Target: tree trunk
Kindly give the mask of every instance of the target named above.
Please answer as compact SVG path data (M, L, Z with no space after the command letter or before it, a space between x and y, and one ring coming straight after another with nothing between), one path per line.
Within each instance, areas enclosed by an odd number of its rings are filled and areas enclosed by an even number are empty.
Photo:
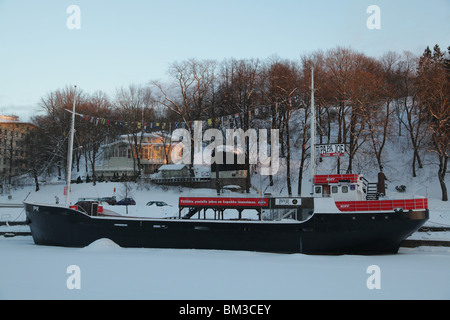
M289 111L287 111L286 128L286 141L287 153L286 157L287 171L287 181L288 195L291 196L292 194L292 189L290 171L290 142L289 123Z
M302 147L302 151L300 164L299 168L298 187L298 193L297 191L298 196L301 196L302 190L303 171L304 164L306 159L306 145L305 140L303 140ZM304 136L305 138L305 135Z
M440 157L440 161L438 174L438 178L440 183L442 194L442 201L448 201L448 195L447 188L445 182L445 175L447 170L447 166L449 157L444 155Z
M93 181L93 186L97 185L96 184L97 178L96 179L95 166L96 153L95 146L92 151L92 156L91 165Z
M38 192L40 190L38 178L37 172L35 172L34 175L35 187L35 191Z
M251 183L251 178L250 157L249 153L250 147L250 140L248 136L244 139L246 139L245 146L245 167L247 171L246 182L245 184L246 188L246 193L250 193ZM244 130L246 133L249 127L249 120L248 113L249 112L245 111L244 116L244 120L245 124L244 126Z
M276 114L274 106L271 106L272 122L272 129L276 129L277 128L276 123ZM270 186L274 186L274 183L273 176L271 173L269 176L269 184ZM271 145L271 149L272 151L272 147ZM271 156L271 160L272 162L272 158ZM269 164L272 165L272 164L273 163Z

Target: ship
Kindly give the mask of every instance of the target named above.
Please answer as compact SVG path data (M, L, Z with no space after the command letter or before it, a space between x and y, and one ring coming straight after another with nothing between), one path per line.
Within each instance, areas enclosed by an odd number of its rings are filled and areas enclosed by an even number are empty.
M30 202L24 202L27 219L35 244L70 247L84 247L99 239L107 238L124 248L161 248L184 249L237 250L284 253L323 254L396 254L403 241L420 228L429 218L428 200L424 198L389 200L383 193L384 182L370 183L361 175L316 175L314 171L314 152L311 152L312 173L311 192L309 197L279 197L268 194L256 196L236 197L179 197L177 215L170 218L133 217L120 215L104 208L99 201L80 201L71 206L70 199L70 179L68 181L66 203L61 205ZM315 146L314 86L312 76L311 121L311 145ZM75 104L74 98L71 133L69 143L73 143ZM69 176L72 164L68 164ZM70 153L67 159L73 159ZM69 144L69 152L73 151Z
M428 201L424 198L397 200L352 200L338 201L333 197L322 194L315 197L273 197L269 195L262 197L180 197L178 202L178 215L170 218L151 218L122 216L107 210L97 201L81 201L72 206L25 203L25 207L27 218L35 244L70 247L84 247L99 239L106 238L125 248L152 248L238 250L283 253L326 254L394 254L398 252L402 242L421 227L429 218ZM361 177L357 176L352 179L340 179L341 175L327 175L327 183L322 182L323 176L316 176L315 191L320 192L329 186L339 199L339 193L343 194L364 192Z

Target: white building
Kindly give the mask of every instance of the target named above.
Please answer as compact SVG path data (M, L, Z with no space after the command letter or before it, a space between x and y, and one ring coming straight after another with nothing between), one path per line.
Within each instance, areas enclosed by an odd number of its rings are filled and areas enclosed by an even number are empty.
M138 171L137 164L137 158L138 156L142 174L149 174L154 173L157 169L163 165L172 163L170 153L172 146L170 143L170 137L157 133L144 133L142 137L138 134L138 138L142 142L136 146L129 135L121 135L118 140L101 147L103 158L99 161L99 165L95 168L97 176L103 176L105 178L111 178L115 176L120 177L124 175L129 176L133 176Z

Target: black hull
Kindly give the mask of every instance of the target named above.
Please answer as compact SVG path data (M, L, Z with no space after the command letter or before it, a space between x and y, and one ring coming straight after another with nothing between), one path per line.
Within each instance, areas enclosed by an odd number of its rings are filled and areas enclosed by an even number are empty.
M123 247L237 250L268 252L318 254L390 254L397 253L402 241L420 228L429 218L428 210L393 213L369 213L315 214L308 220L303 222L251 221L195 220L121 218L117 217L92 217L71 209L56 206L25 203L26 213L34 241L38 245L74 247L84 247L101 238L108 238Z

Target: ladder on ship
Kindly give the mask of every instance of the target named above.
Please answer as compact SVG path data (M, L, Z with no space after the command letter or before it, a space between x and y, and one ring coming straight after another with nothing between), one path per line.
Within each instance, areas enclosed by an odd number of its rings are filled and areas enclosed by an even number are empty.
M364 185L364 189L366 193L366 200L368 201L375 200L379 200L378 185L377 183L372 183L368 182L368 180L363 177L362 180Z
M183 216L183 219L189 219L193 216L198 212L199 212L199 209L197 208L191 208L187 214Z

